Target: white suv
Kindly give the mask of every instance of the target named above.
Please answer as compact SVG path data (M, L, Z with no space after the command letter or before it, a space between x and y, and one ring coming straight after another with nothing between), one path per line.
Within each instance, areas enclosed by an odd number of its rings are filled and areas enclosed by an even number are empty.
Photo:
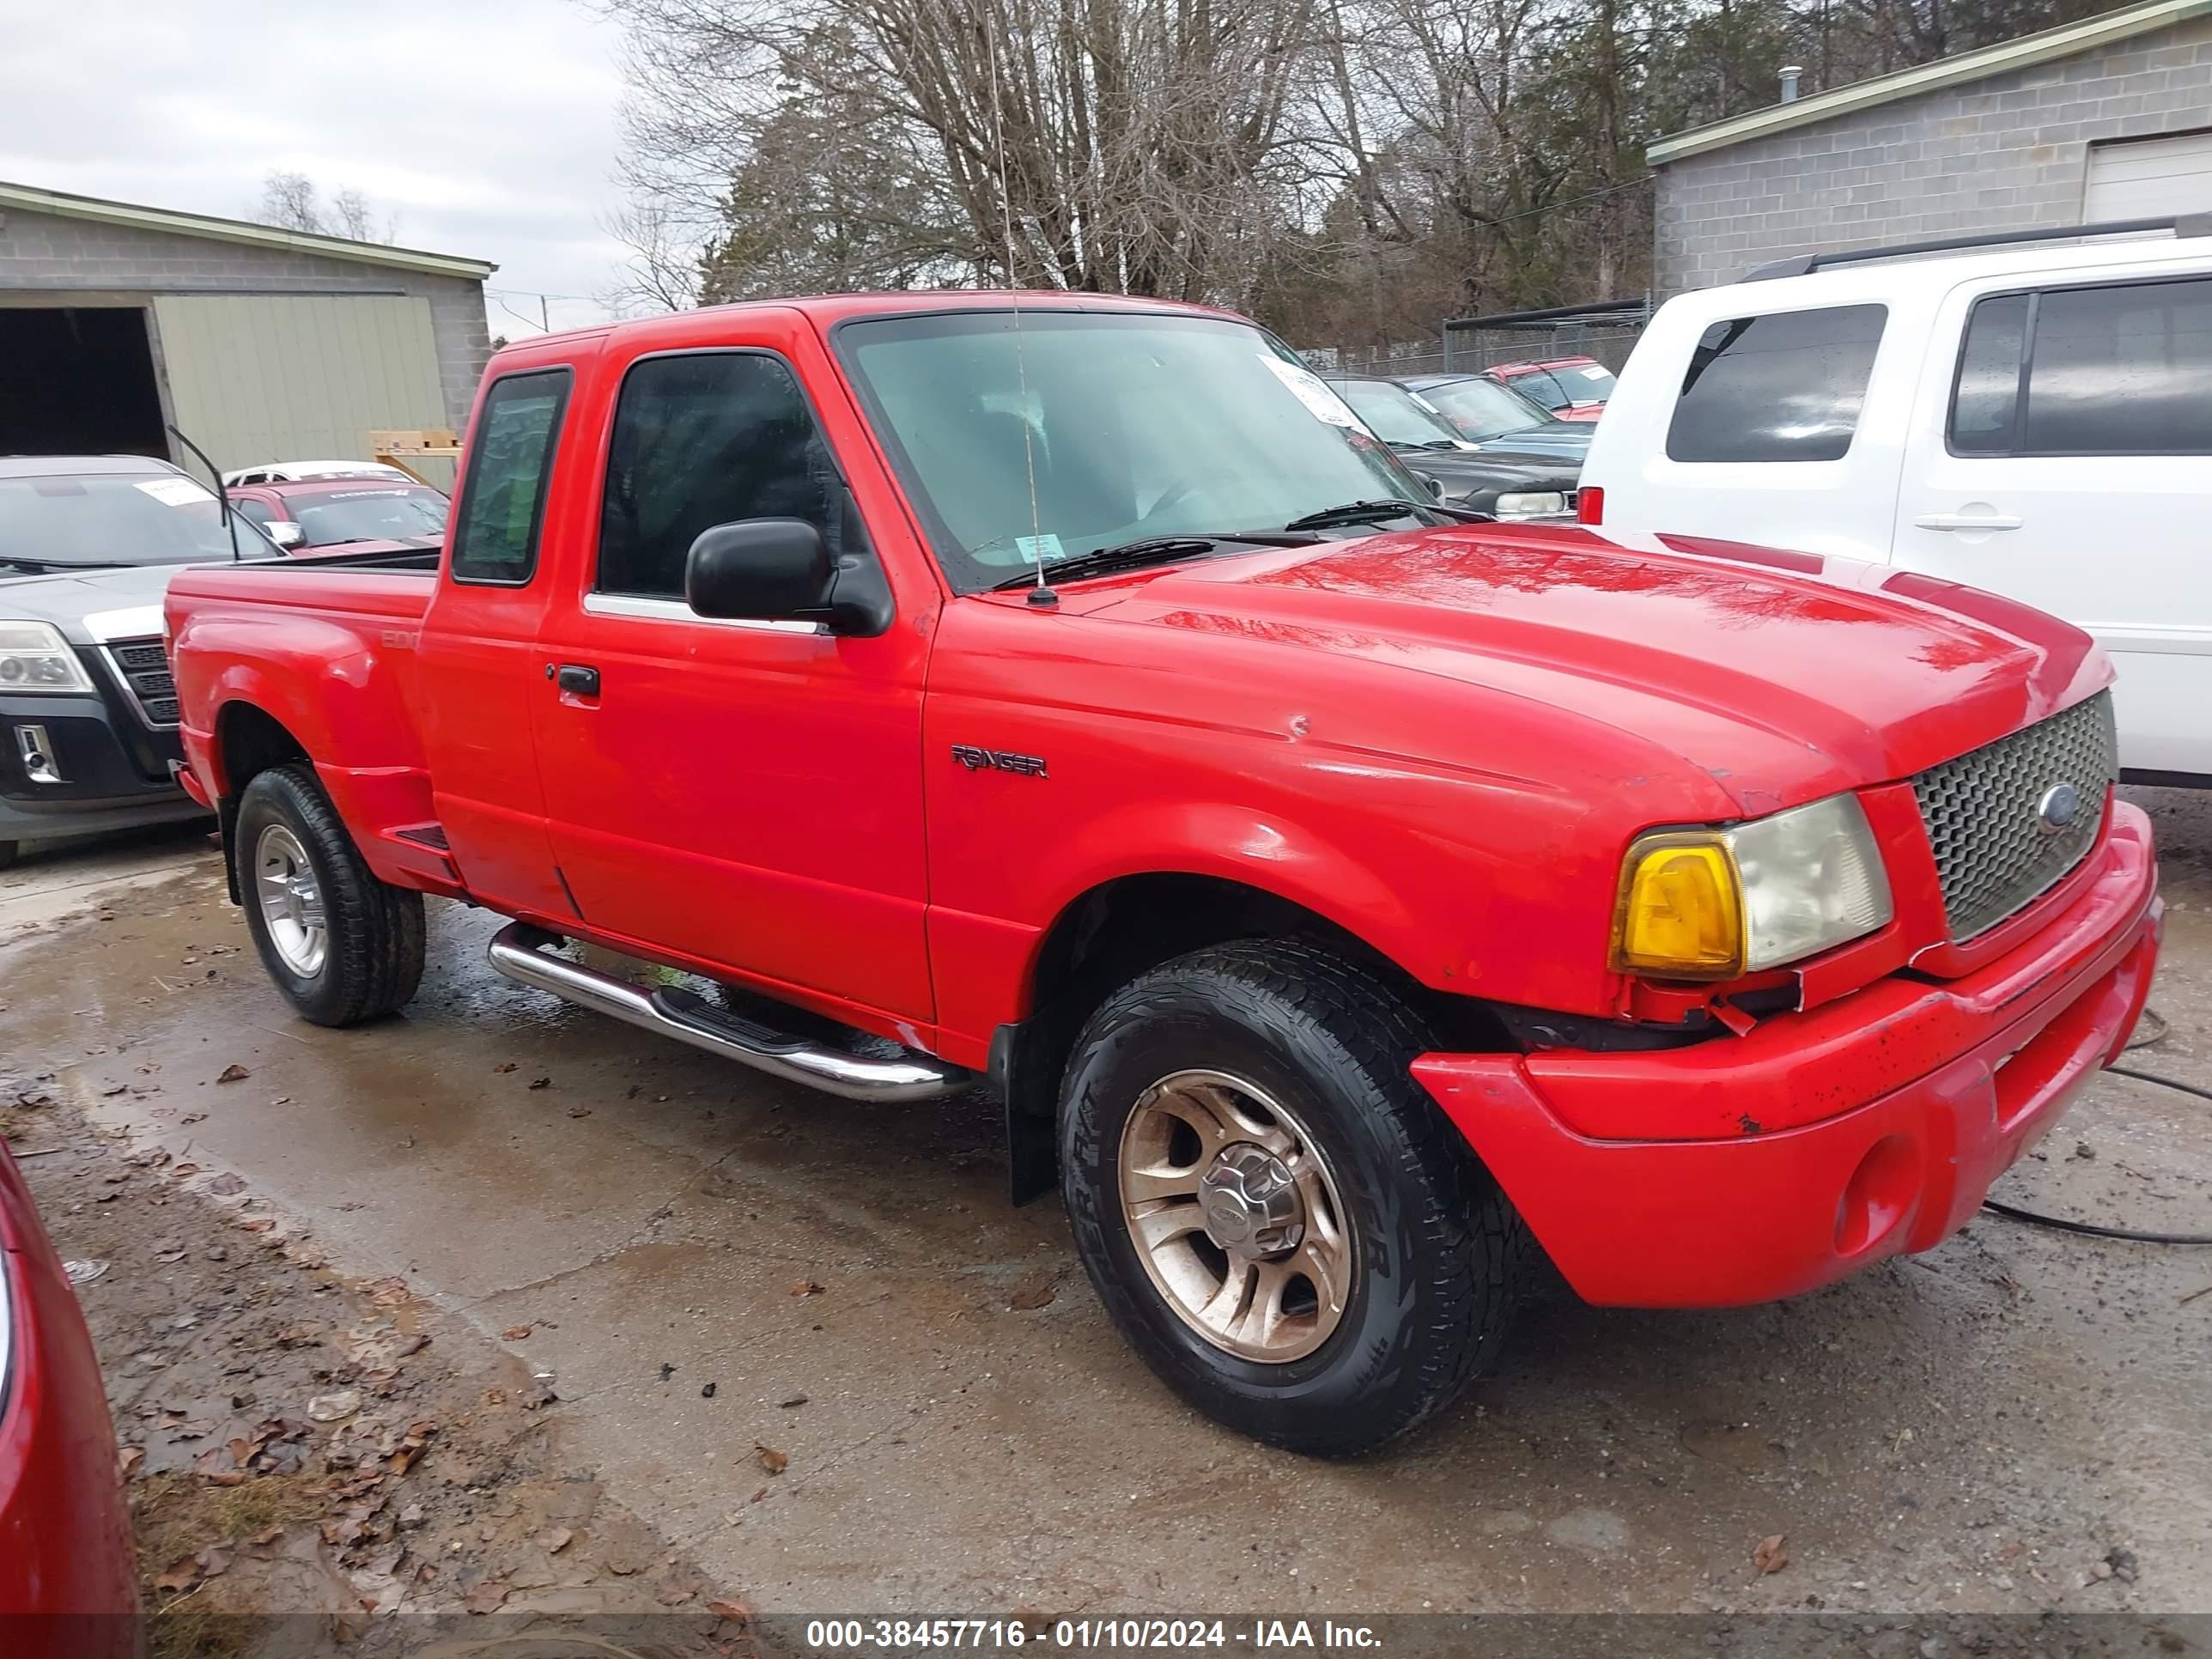
M2212 215L1992 237L1961 254L1955 242L1820 256L1764 268L1741 283L1677 296L1656 313L1614 389L1582 475L1582 520L1625 540L1650 532L1714 537L1886 563L2014 597L2085 627L2115 659L2122 766L2143 781L2212 783ZM2174 237L2033 248L2027 241L2140 234L2160 228Z

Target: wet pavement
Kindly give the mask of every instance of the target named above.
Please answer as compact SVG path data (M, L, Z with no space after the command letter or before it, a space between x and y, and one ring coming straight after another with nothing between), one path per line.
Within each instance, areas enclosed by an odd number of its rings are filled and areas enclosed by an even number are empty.
M1935 1251L1784 1305L1698 1316L1600 1312L1555 1294L1526 1313L1500 1372L1427 1430L1364 1462L1325 1465L1258 1447L1190 1413L1156 1383L1109 1329L1075 1262L1058 1204L1006 1206L994 1108L980 1096L930 1108L871 1108L790 1088L507 983L481 962L495 917L434 902L430 971L404 1018L349 1033L301 1024L265 982L204 843L169 836L106 877L62 855L0 876L0 1073L35 1074L130 1145L240 1181L232 1195L310 1233L333 1267L363 1279L397 1274L457 1331L556 1381L566 1455L661 1537L764 1612L1691 1610L1808 1607L1892 1611L2212 1608L2212 1251L2094 1241L1984 1218ZM2009 1202L2138 1228L2212 1231L2212 1107L2194 1097L2108 1077L1999 1190ZM2212 798L2142 791L2160 820L2172 919L2154 1006L2170 1029L2134 1063L2212 1087ZM1762 1575L1753 1547L1784 1534L1789 1565ZM759 1446L790 1460L764 1480Z

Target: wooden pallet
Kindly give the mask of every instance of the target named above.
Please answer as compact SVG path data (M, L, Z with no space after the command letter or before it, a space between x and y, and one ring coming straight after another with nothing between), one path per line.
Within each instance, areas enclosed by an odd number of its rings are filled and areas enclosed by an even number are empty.
M368 434L373 457L378 462L396 467L430 488L445 488L423 477L410 462L428 459L447 459L458 464L461 451L456 434L451 428L375 429Z

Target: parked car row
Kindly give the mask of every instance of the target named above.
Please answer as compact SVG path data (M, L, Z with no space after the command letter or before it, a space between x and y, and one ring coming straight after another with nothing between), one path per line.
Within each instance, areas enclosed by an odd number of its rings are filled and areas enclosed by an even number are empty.
M291 553L368 552L434 549L445 530L447 498L397 470L355 462L356 475L332 477L328 462L252 469L222 498L176 466L148 457L0 458L0 867L13 863L24 842L204 816L176 784L178 707L161 635L160 603L174 571L189 562L267 561ZM271 476L305 471L305 480Z

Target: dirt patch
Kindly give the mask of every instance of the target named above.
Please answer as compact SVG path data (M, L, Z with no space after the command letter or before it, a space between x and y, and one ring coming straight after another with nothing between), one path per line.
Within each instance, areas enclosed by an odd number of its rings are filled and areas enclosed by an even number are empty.
M610 1620L646 1618L655 1652L749 1652L745 1607L604 1490L573 1448L556 1376L535 1374L397 1278L352 1280L329 1268L313 1236L236 1180L91 1127L33 1075L0 1088L15 1151L58 1249L71 1262L106 1376L136 1527L152 1659L238 1659L343 1646L356 1655L414 1650L427 1636L501 1630L605 1632Z

